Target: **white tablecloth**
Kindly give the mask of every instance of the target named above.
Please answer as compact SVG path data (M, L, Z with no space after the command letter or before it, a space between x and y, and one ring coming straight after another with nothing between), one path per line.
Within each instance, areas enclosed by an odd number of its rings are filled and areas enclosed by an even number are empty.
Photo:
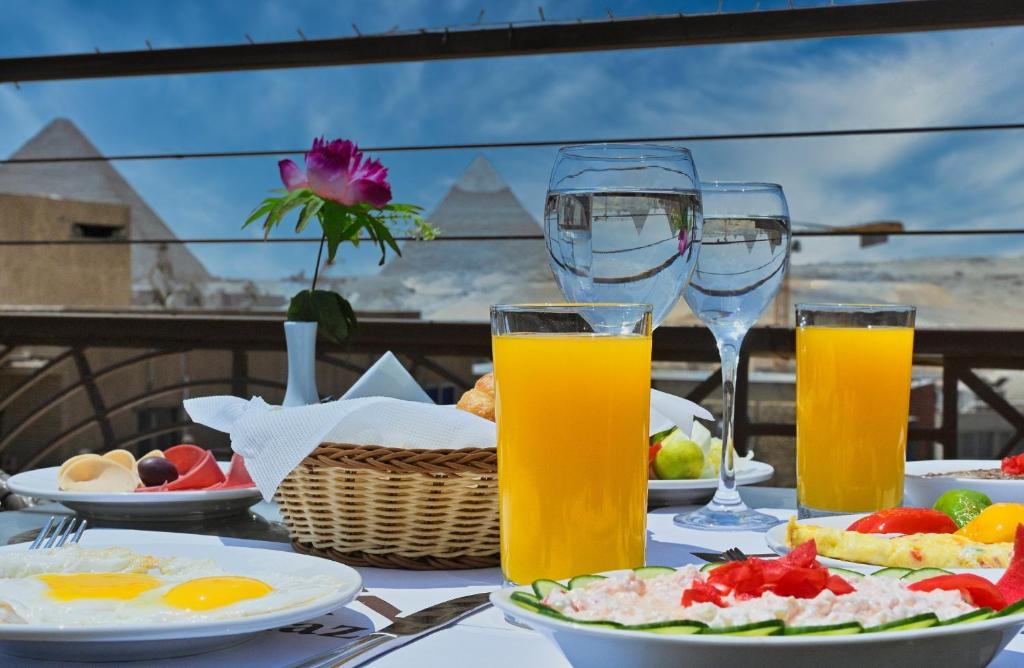
M484 665L494 668L567 668L569 664L554 646L532 632L507 624L499 611L491 606L457 624L391 652L370 664L375 668L448 668L466 665ZM259 634L256 638L239 646L199 656L157 661L118 663L125 668L148 666L159 668L217 668L224 666L245 666L249 668L275 668L340 647L358 637L387 625L389 620L357 601L348 606L310 622ZM361 568L367 593L379 598L406 614L439 602L467 594L493 590L501 584L499 569L417 572ZM767 552L763 534L752 532L706 532L682 529L671 523L675 511L655 511L649 515L647 563L677 566L703 562L689 554L694 550L717 552L735 546L749 553ZM236 545L289 550L287 544L160 532L131 532L97 529L87 532L83 544L101 545L129 540L150 543L162 541ZM997 668L1024 667L1024 638L1019 635L992 665ZM0 664L39 668L60 666L91 665L17 659L0 656ZM792 510L767 510L783 519L792 514Z

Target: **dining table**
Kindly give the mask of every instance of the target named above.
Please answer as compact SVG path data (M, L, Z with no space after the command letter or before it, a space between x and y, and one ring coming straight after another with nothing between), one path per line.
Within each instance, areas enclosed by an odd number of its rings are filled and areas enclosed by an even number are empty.
M500 568L436 571L419 571L356 567L363 579L363 590L353 603L318 618L263 632L238 645L205 654L140 662L118 662L122 667L201 668L242 665L252 668L286 668L341 649L358 638L388 625L394 619L441 602L469 594L492 591L503 586ZM570 665L556 647L537 633L506 621L501 611L489 606L451 625L372 660L374 668L450 668L458 666L565 668ZM276 504L262 501L243 514L200 521L91 521L81 545L184 543L237 546L271 550L291 550L288 533ZM770 552L762 532L688 530L673 524L674 515L698 506L650 508L647 525L647 564L675 566L706 563L693 552L721 552L734 546L751 555ZM51 515L75 515L60 504L44 503L23 509L0 512L0 544L30 541ZM796 512L794 489L750 486L740 492L748 505L785 519ZM1019 634L991 665L997 668L1024 666L1024 638ZM30 668L95 665L0 656L0 664Z

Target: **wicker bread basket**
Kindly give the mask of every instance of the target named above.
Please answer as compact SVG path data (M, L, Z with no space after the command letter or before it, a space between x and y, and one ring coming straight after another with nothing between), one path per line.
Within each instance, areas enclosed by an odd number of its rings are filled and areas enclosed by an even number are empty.
M499 538L497 492L497 460L495 447L431 450L323 443L286 477L275 494L296 551L324 557L352 565L419 570L476 568L499 564Z

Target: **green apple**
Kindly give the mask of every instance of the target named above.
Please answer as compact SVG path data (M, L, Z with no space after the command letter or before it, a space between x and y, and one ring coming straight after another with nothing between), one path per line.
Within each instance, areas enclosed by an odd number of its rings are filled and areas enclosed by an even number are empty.
M661 448L655 456L653 464L654 471L659 479L695 479L699 477L704 467L704 454L702 448L695 442L687 438L680 432L676 432L661 442Z

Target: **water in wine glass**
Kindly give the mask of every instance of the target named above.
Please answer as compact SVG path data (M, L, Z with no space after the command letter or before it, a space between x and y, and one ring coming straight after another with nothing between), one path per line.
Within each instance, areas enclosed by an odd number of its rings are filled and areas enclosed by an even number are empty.
M696 264L700 245L701 199L698 191L609 190L563 191L548 192L545 208L545 234L551 267L565 297L574 302L616 302L647 303L653 305L653 323L659 324L676 304Z
M787 217L749 217L739 218L708 218L704 220L701 253L684 298L695 315L710 328L717 338L730 339L743 335L755 323L779 290L786 272L790 239L790 224Z

